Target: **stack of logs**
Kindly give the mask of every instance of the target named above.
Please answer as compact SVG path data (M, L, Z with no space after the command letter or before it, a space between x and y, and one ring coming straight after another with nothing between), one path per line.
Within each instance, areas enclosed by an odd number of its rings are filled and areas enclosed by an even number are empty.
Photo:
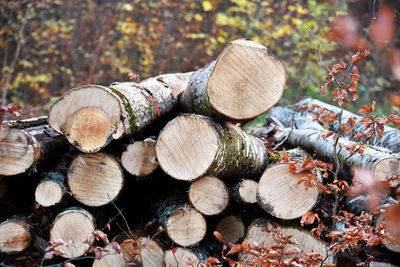
M320 191L317 187L308 189L297 185L299 179L307 177L310 173L306 172L295 174L289 171L289 163L281 163L268 155L265 136L294 149L287 152L294 158L303 159L310 156L307 152L329 159L334 158L333 139L320 137L326 129L300 111L274 106L282 96L286 79L285 67L268 49L256 42L240 39L228 44L216 60L195 72L167 74L135 82L116 82L108 86L88 85L70 90L53 104L47 117L4 122L0 131L0 176L1 219L5 220L0 226L0 250L7 264L28 260L46 267L47 262L34 261L41 258L51 243L60 256L49 262L62 262L62 258L78 260L85 255L92 255L94 244L101 244L95 230L107 232L114 242L105 246L100 256L94 257L88 262L94 266L126 266L129 262L145 266L195 266L210 256L220 256L222 247L211 235L217 230L226 242L240 242L244 239L250 244L273 245L272 233L265 232L263 228L278 225L283 234L296 238L299 249L308 252L313 250L325 257L331 254L326 243L297 226L298 219L319 203ZM350 166L364 166L370 168L379 179L400 175L400 159L394 152L400 151L400 135L398 130L387 127L382 141L374 140L388 149L365 148L364 156L356 155L346 162ZM268 125L244 131L240 126L269 110ZM299 105L318 104L336 112L337 108L312 99L304 99ZM254 256L240 253L239 260L249 264ZM347 150L341 150L339 157L348 158ZM387 247L393 251L400 252L400 245ZM344 138L340 140L345 145L355 142ZM332 254L325 262L331 264L335 260ZM338 125L332 124L332 130L338 131ZM354 116L345 112L343 116Z

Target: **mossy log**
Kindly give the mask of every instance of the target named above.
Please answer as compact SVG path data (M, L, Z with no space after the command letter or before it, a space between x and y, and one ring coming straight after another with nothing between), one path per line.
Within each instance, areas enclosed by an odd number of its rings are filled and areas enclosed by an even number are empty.
M279 101L282 95L286 79L286 74L284 66L267 48L253 41L243 39L239 39L231 42L225 47L217 59L194 73L190 80L188 89L182 96L182 107L187 112L192 112L214 117L221 117L233 120L249 120L254 118L265 112Z
M222 236L223 240L227 243L236 243L240 241L245 235L246 228L240 216L235 216L231 215L226 217L225 217L219 221L216 227L216 231L218 231Z
M176 179L190 181L206 175L211 176L215 176L221 178L231 176L241 177L246 176L259 175L266 167L268 155L263 141L257 137L251 136L238 127L230 123L226 123L220 124L204 116L192 114L184 114L170 121L160 133L156 145L156 153L160 166L167 174Z
M90 244L94 241L93 232L95 229L95 221L92 215L87 211L78 207L73 207L65 210L57 215L50 228L50 241L62 240L65 244L57 246L57 250L61 252L63 258L73 258L82 256L89 250Z
M61 134L57 133L46 124L46 117L39 117L30 119L17 121L9 121L3 122L0 132L0 175L10 176L20 174L25 172L29 169L35 171L38 164L62 155L62 151L67 147L66 139Z
M86 154L80 154L75 157L71 164L67 174L68 180L68 185L74 198L85 205L95 207L106 205L116 198L123 187L124 177L122 169L117 161L111 156L102 152L96 152L98 153Z
M137 177L145 177L151 175L159 166L156 155L155 148L155 140L148 138L143 141L136 141L131 144L127 146L126 150L122 153L121 160L121 164L127 172Z
M186 203L184 199L177 196L169 197L159 201L154 205L159 223L166 231L167 235L172 241L181 246L195 246L204 238L207 228L206 221L202 214L191 205Z
M329 247L326 243L302 229L294 227L286 227L280 226L264 218L259 218L252 222L248 229L245 239L248 245L253 246L259 246L266 247L278 244L274 239L273 231L267 232L266 229L272 230L275 226L283 236L291 236L291 238L296 240L298 244L294 245L288 244L284 247L284 251L290 250L291 248L296 247L305 253L308 253L313 251L321 255L324 260L329 254L329 256L324 263L334 263L333 255L329 251ZM254 255L245 253L239 253L239 260L244 263L252 267L252 262L255 257ZM282 260L289 260L303 255L301 251L299 253L290 255L282 255Z
M228 190L223 182L219 179L215 177L209 176L205 176L195 181L190 185L188 195L190 201L194 207L204 215L217 215L225 210L229 203L229 194Z
M178 96L186 89L190 77L192 73L178 73L174 74L166 74L144 80L139 83L131 82L115 82L109 86L89 85L71 89L51 106L48 117L49 124L56 131L65 135L70 143L74 145L83 152L96 152L108 144L111 140L120 138L141 132L155 120L160 117L168 113L179 104Z
M271 135L278 142L285 140L291 147L300 147L312 154L316 153L320 157L334 161L335 157L336 159L334 146L335 142L333 135L323 139L322 135L327 134L328 131L324 129L309 117L305 116L295 117L295 123L293 128L289 128L293 124L288 125L284 121L290 121L295 115L293 111L289 109L280 107L271 109L269 113L269 117L280 122L282 126L272 122L268 127L248 130L250 134L264 136ZM359 143L341 137L338 142L337 153L339 160L348 166L361 166L371 169L378 180L384 180L388 177L396 176L400 174L400 159L384 152L378 151L372 148L365 147L362 154L358 153L351 154L345 147L353 147L359 145Z
M0 225L0 253L4 253L11 254L21 252L25 250L30 244L32 239L31 226L27 223L25 219L19 218L14 218L3 222Z
M257 203L257 192L258 184L256 181L249 179L243 179L234 186L232 192L233 190L233 196L235 200L242 204L252 204Z
M38 204L44 207L47 207L55 205L61 202L63 198L66 193L65 181L65 177L63 174L56 172L52 172L39 182L38 186L36 187L35 194L35 199Z
M372 140L366 136L356 139L356 141L362 142L366 144L385 147L389 149L394 152L400 152L400 130L389 126L385 126L384 131L381 138L376 134L372 136ZM317 105L323 108L328 109L321 114L320 118L322 118L330 113L329 110L339 115L341 110L340 108L312 98L307 98L297 103L298 107L303 105L309 108L313 105ZM350 137L354 137L356 134L368 132L363 125L359 122L362 117L350 112L346 110L343 110L341 123L345 124L351 116L356 118L355 128L353 128L350 134ZM339 128L339 121L335 121L327 124L328 128L333 131L339 134L344 135L343 131ZM318 111L318 107L311 111L314 115Z

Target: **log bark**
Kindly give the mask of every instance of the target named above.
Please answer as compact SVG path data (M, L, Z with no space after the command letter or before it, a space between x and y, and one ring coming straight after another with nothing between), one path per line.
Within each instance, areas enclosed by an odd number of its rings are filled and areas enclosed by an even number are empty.
M283 236L290 236L299 243L296 245L287 244L284 249L285 252L295 246L306 253L312 252L313 251L320 254L324 258L330 254L328 250L329 248L327 244L304 230L294 227L285 227L277 225L263 218L257 219L249 226L245 240L250 245L257 246L261 245L265 247L277 244L273 237L273 233L262 230L266 228L271 229L276 226ZM239 258L240 261L251 266L251 263L255 256L250 254L240 253ZM282 260L288 259L292 259L296 257L302 257L302 252L292 255L282 255ZM330 255L324 263L334 263L333 255Z
M277 103L282 95L286 79L286 74L284 66L267 48L255 42L243 39L239 39L229 43L223 50L217 59L201 69L194 73L190 80L188 89L182 96L182 105L186 112L192 112L214 117L220 117L233 120L249 120L254 118L265 112Z
M156 155L155 148L155 140L148 138L143 141L136 141L128 146L126 150L122 153L121 160L121 164L127 172L137 177L145 177L151 175L159 166Z
M67 147L67 143L64 137L53 130L45 123L45 117L39 117L31 119L18 121L7 121L2 124L2 128L0 130L0 175L10 176L20 174L26 172L28 169L35 170L37 165L49 159L53 159L61 155L63 150Z
M10 254L21 252L27 248L31 242L32 238L31 230L31 226L27 223L25 219L14 218L4 222L0 224L0 252Z
M293 147L300 147L307 151L311 154L315 153L319 156L334 161L335 157L334 145L335 141L332 135L325 139L321 135L328 133L316 122L312 121L312 119L304 116L295 118L295 126L299 128L285 128L292 126L284 122L294 117L293 111L286 108L279 107L270 111L269 116L282 123L284 127L272 123L270 127L249 130L249 132L254 135L268 136L270 133L279 142L285 140ZM351 154L345 147L349 147L358 145L358 143L341 137L338 144L344 148L337 147L339 160L348 166L361 166L371 169L378 180L384 180L388 177L393 177L400 174L400 159L389 154L367 147L365 147L362 155L359 153Z
M157 215L158 221L166 230L167 235L172 241L181 246L196 246L204 237L206 232L207 226L206 222L202 214L195 209L189 204L185 203L183 199L175 196L176 197L167 198L156 203L155 207Z
M92 234L95 229L95 222L93 216L87 211L81 208L74 207L65 210L57 215L50 228L50 241L62 240L67 244L63 245L57 246L57 250L61 252L63 258L73 258L83 256L89 249L89 244L93 242L94 238Z
M229 193L224 183L219 179L215 177L210 176L206 176L197 180L190 185L189 190L188 196L190 201L195 208L203 214L208 216L221 214L229 204Z
M233 187L233 196L239 203L244 204L252 204L257 203L257 192L258 184L256 181L249 179L243 179Z
M168 113L179 104L178 96L186 89L191 73L178 73L174 74L166 74L144 80L139 83L130 82L114 83L107 87L95 85L89 85L71 89L51 106L48 118L49 123L54 130L65 135L70 143L74 145L83 152L96 152L108 144L111 140L120 138L141 132L155 120L160 117Z
M385 126L383 131L381 139L378 135L374 135L371 142L366 136L355 140L367 144L377 146L382 146L387 148L395 152L400 152L400 130L389 126ZM310 108L313 105L317 105L322 108L326 108L328 111L324 111L320 117L321 118L326 115L331 111L335 112L336 114L340 114L340 108L323 102L315 99L310 98L306 98L297 104L299 106L304 105ZM345 124L350 117L356 117L356 127L351 131L350 136L353 137L359 133L365 133L369 130L365 130L363 125L359 122L362 117L350 112L346 110L343 110L342 119L342 124ZM327 124L328 128L333 131L343 136L345 134L340 129L338 120L334 122ZM312 112L314 114L317 112L318 108L314 108Z
M176 179L190 181L206 175L211 176L221 177L235 176L240 177L260 174L265 168L268 155L263 141L253 136L248 135L238 127L228 123L220 124L204 116L191 114L184 114L169 122L161 132L157 140L156 147L156 153L160 166L167 174Z
M38 204L44 207L48 207L53 206L61 202L66 192L65 182L65 178L62 174L57 172L53 172L48 175L43 179L39 183L35 191L35 199Z
M123 186L124 177L122 169L117 161L112 157L102 152L98 152L91 154L79 154L72 162L68 172L68 185L74 198L85 205L95 207L106 205L112 201L117 197Z
M240 241L245 235L246 228L240 216L231 216L233 215L225 217L223 219L219 221L216 227L216 231L218 231L222 236L225 243L236 243Z

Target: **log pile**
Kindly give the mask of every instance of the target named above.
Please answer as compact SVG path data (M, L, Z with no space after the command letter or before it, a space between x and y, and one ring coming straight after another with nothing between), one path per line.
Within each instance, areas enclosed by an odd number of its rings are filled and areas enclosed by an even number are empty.
M333 139L320 137L327 131L320 125L299 111L274 106L282 96L286 78L284 66L267 48L255 42L241 39L229 43L214 62L194 72L166 74L136 82L115 82L108 86L88 85L70 90L53 104L47 117L4 122L0 131L0 198L1 202L0 253L5 256L4 263L25 265L29 260L33 266L56 264L68 260L74 263L96 266L195 266L213 256L221 260L222 244L217 244L212 232L217 231L225 244L243 242L250 245L272 246L277 241L264 229L276 225L284 235L290 235L297 240L298 252L284 257L291 259L310 251L318 252L328 264L336 261L324 240L318 239L299 226L299 219L321 202L321 189L300 186L298 181L312 174L322 181L322 174L316 170L294 174L289 167L290 162L282 162L272 156L270 140L287 148L297 148L291 152L287 151L291 158L299 161L314 156L330 160L334 158ZM400 174L400 158L389 152L366 148L363 156L357 155L350 157L347 150L339 150L339 157L347 160L347 165L369 167L380 180ZM240 126L262 114L269 110L268 125L244 131ZM390 128L382 143L373 141L373 145L385 145L387 150L399 151L391 143L397 130ZM251 266L254 255L240 253L237 259ZM341 139L342 146L354 144L353 140ZM303 100L300 105L311 105L313 100ZM337 125L329 125L336 131ZM293 244L285 250L292 250Z

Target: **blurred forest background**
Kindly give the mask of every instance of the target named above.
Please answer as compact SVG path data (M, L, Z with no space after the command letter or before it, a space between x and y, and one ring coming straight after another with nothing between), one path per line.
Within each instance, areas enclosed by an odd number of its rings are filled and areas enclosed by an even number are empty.
M373 100L377 101L377 110L385 114L398 111L400 106L400 55L398 34L400 3L396 0L389 1L371 0L326 1L318 0L202 0L130 0L63 0L17 1L0 0L0 61L1 71L0 84L2 91L7 87L7 103L14 102L22 106L26 117L43 113L56 98L71 88L87 84L107 85L115 81L126 81L129 73L138 73L144 78L168 72L183 72L195 70L215 59L226 44L236 38L249 38L266 46L284 62L287 72L287 83L285 92L280 104L297 103L303 96L313 96L331 103L332 95L320 96L320 88L328 72L320 63L319 51L327 67L341 61L350 62L353 54L360 48L367 48L371 53L359 66L361 84L359 88L360 102L346 108L354 111Z

